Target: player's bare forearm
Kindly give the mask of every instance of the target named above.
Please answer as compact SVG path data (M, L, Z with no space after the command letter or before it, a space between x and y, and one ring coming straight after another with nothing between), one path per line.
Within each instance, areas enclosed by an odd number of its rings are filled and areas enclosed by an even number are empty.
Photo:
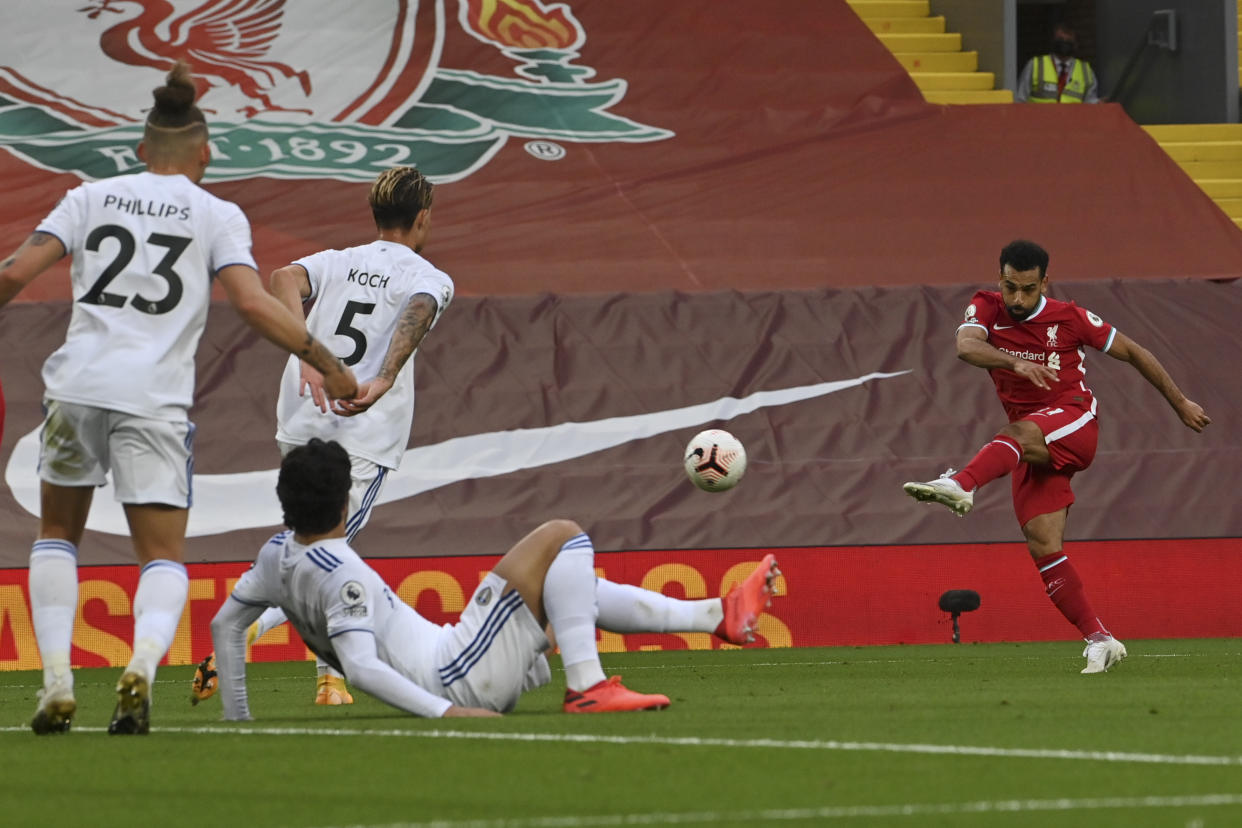
M957 341L957 355L959 359L979 368L1014 370L1017 362L1017 358L998 349L992 345L981 335L976 335L973 330L965 329L958 334Z
M334 398L351 398L357 393L357 385L352 373L342 362L308 332L300 310L295 315L273 295L264 289L254 269L244 265L232 265L221 269L216 276L231 302L245 321L268 340L301 358L323 374L327 393Z
M1200 431L1211 422L1200 406L1187 398L1154 354L1136 343L1130 342L1127 352L1130 364L1154 387L1158 390L1186 425L1196 431Z
M324 344L314 337L307 331L299 347L290 350L305 362L325 376L348 371L341 360L329 351Z
M417 348L429 330L436 317L437 303L433 297L425 293L418 293L410 299L399 320L377 377L386 379L389 383L394 382L400 370Z
M972 365L986 369L998 369L1009 370L1040 388L1045 390L1050 388L1050 383L1056 381L1057 375L1054 370L1045 365L1018 358L1000 350L986 341L983 334L974 328L964 328L959 331L957 339L957 354L960 359Z
M25 240L20 247L0 263L0 306L5 305L46 268L64 256L66 251L59 239L49 233L35 232Z
M409 300L398 323L379 371L375 377L359 385L358 396L350 400L339 401L332 410L340 416L349 417L364 413L391 389L401 368L406 364L435 321L437 310L435 299L428 294L418 293Z

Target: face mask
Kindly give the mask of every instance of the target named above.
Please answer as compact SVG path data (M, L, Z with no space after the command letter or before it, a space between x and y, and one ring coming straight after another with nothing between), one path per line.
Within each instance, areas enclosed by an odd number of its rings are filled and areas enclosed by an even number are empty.
M1055 54L1064 57L1072 56L1075 50L1075 45L1074 41L1066 39L1059 38L1054 40L1052 49Z

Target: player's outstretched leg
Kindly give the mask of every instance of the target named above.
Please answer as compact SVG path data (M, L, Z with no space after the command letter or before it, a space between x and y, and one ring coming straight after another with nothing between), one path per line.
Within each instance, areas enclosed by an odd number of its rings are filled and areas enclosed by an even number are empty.
M625 687L617 676L606 678L600 663L596 641L597 603L597 580L594 567L594 547L588 535L574 521L554 520L543 525L517 543L494 569L521 592L528 605L539 606L555 634L565 667L567 688L562 709L569 713L597 713L662 709L671 702L665 695L637 693Z
M116 687L118 702L108 728L108 733L114 735L145 734L149 733L150 685L146 677L137 672L127 670L122 676Z
M780 574L774 554L769 553L748 577L728 592L722 599L724 618L714 632L719 637L733 644L743 645L754 641L754 634L757 630L758 618L765 607L770 606L772 597L775 593L775 580Z
M922 502L934 502L947 506L960 517L964 517L973 507L974 492L965 490L953 477L955 471L950 468L936 480L924 482L908 482L903 485L904 492Z
M1083 652L1083 656L1087 659L1087 665L1080 673L1089 674L1105 672L1128 656L1124 644L1112 637L1108 636L1088 643Z

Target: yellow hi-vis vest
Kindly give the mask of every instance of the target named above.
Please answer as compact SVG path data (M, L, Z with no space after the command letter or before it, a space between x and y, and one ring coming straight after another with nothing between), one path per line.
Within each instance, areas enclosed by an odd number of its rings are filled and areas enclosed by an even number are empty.
M1082 103L1087 90L1094 83L1094 74L1088 63L1079 59L1074 59L1067 82L1058 101L1057 94L1058 72L1052 55L1045 55L1037 59L1031 79L1031 86L1028 101L1032 103Z

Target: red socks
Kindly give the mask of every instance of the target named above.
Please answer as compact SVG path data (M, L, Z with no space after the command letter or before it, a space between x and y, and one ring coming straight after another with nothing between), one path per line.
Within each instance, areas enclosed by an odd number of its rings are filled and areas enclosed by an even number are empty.
M1036 559L1034 562L1046 587L1046 593L1063 616L1078 628L1084 639L1109 635L1087 600L1081 579L1073 566L1062 551Z
M967 491L972 491L985 484L1012 472L1020 464L1022 453L1020 446L1010 437L998 435L981 449L964 469L951 476Z

